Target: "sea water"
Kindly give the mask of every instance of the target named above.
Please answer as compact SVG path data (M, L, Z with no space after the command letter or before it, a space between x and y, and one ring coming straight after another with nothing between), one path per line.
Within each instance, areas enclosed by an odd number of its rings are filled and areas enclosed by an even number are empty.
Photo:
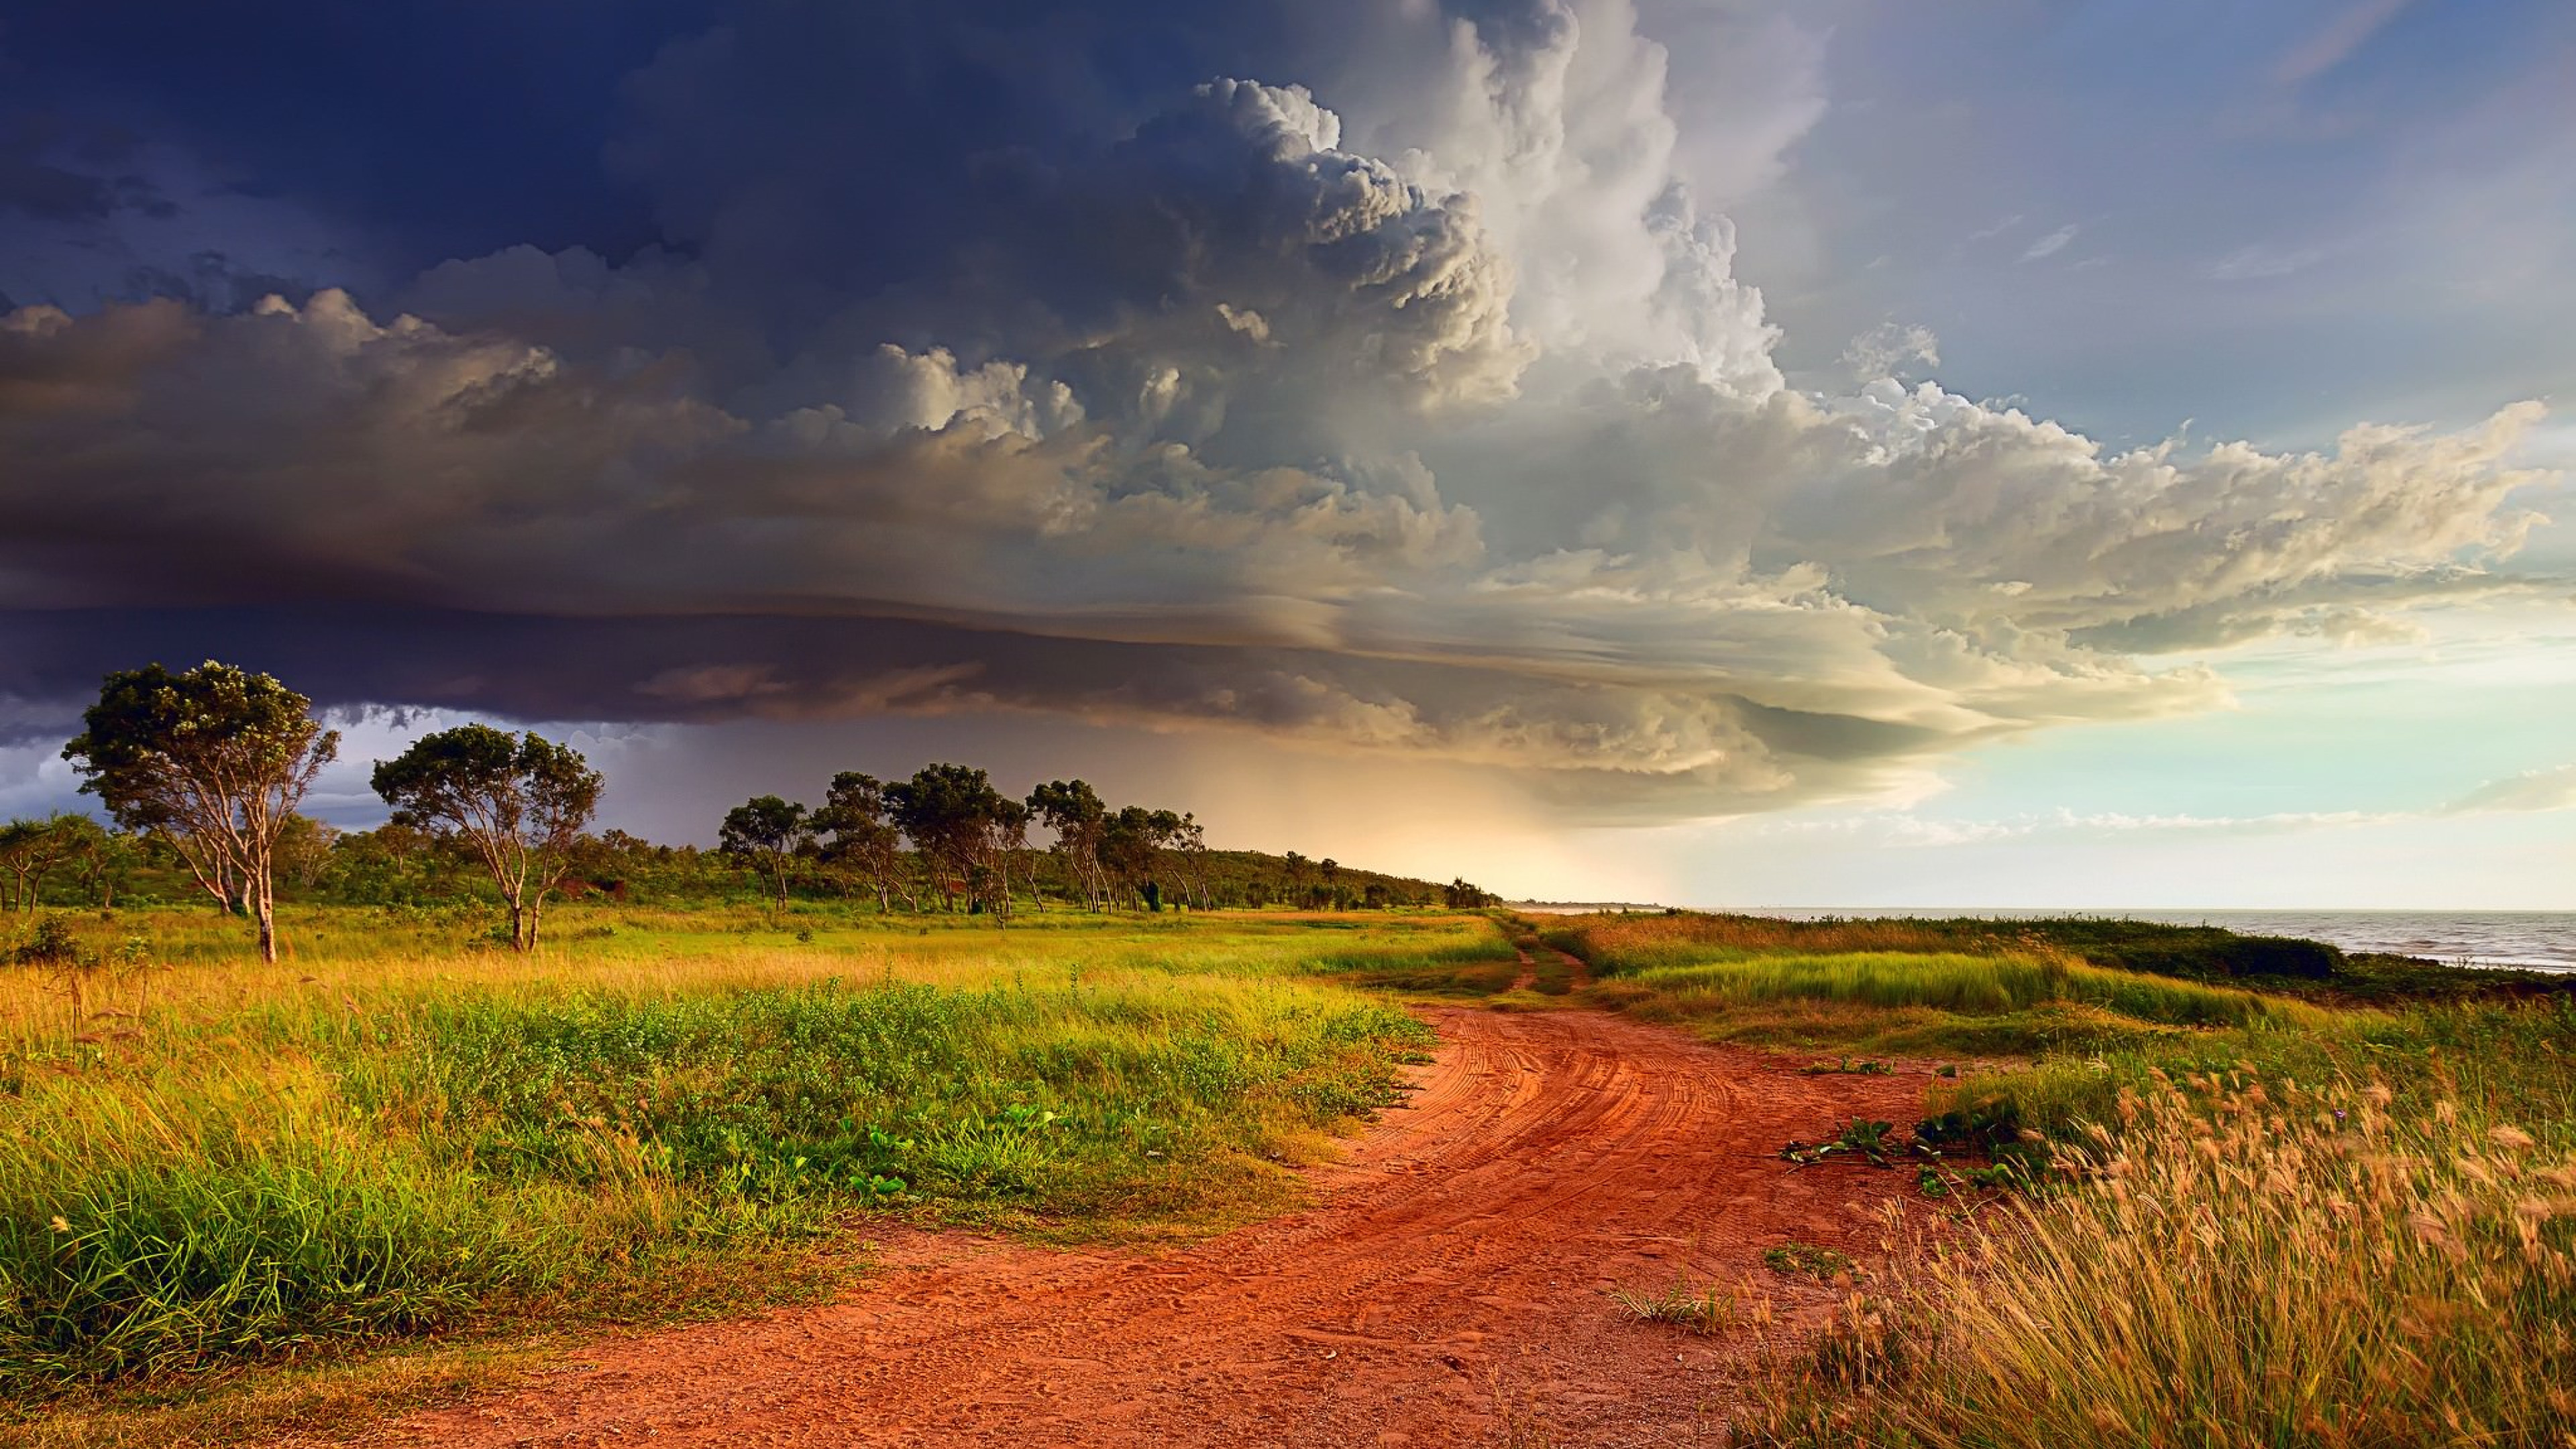
M1985 908L1820 908L1720 907L1712 909L1796 919L1831 917L1981 917L2007 920L2076 915L2219 927L2241 933L2299 937L2327 942L2353 952L2387 952L2455 964L2576 971L2576 911L2375 911L2208 909L2029 910Z

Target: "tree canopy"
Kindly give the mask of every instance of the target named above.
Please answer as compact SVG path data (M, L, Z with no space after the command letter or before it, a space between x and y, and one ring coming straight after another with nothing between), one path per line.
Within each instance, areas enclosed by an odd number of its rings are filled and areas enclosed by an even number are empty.
M231 909L247 910L256 918L262 959L276 959L273 860L276 841L316 776L336 755L340 736L311 716L311 701L270 676L211 661L175 675L158 664L106 676L98 702L84 713L84 731L62 751L84 777L83 791L97 795L119 825L168 838L202 887Z
M595 812L605 782L577 751L530 731L521 736L476 723L424 735L393 760L377 762L371 776L372 789L392 807L394 823L451 835L467 843L489 871L509 912L512 947L524 952L536 947L544 899L571 869L574 846Z

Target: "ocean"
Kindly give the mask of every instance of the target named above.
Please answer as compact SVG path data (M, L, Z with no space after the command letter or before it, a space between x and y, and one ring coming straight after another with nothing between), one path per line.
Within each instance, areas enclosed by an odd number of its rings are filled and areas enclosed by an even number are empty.
M1716 910L1799 919L1878 916L2024 918L2087 915L2191 925L2206 924L2244 933L2301 937L2327 942L2355 952L2387 952L2465 965L2576 971L2576 911L2436 911L2224 910L1921 908L1852 907L1842 908L1709 907Z

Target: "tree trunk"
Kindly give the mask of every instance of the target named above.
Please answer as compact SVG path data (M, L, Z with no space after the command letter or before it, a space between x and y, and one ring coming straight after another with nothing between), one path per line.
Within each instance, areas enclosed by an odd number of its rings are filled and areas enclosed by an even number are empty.
M542 912L543 891L541 891L528 903L526 919L526 942L524 950L532 955L538 943Z
M512 947L514 951L524 954L533 948L534 941L532 925L520 900L514 898L507 902Z
M274 964L278 958L273 897L264 882L251 903L256 912L259 952L262 963Z

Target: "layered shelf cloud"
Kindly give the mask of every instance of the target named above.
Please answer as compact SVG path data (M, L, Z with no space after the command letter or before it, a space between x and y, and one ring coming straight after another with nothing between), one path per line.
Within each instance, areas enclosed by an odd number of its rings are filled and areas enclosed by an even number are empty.
M2483 424L2447 432L2360 420L2314 453L2175 440L2120 447L1917 376L1940 356L1931 330L1899 322L1852 340L1839 384L1793 386L1723 203L1773 172L1817 113L1805 40L1776 25L1654 27L1623 0L1380 5L1347 0L1199 15L1147 6L947 6L902 17L816 5L763 5L672 42L624 80L603 167L649 204L654 240L617 255L538 239L338 283L238 277L79 305L19 304L0 324L0 598L13 637L0 689L40 715L194 618L323 701L618 721L829 720L896 713L1075 719L1496 772L1581 820L1655 822L1904 795L1962 747L2061 724L2185 714L2225 703L2219 677L2168 655L2273 636L2403 639L2420 605L2539 588L2497 571L2535 527L2514 452L2544 409L2505 397ZM1148 26L1204 75L1181 85L1122 87L1097 39ZM115 182L60 160L64 204L115 212ZM2034 264L2085 240L2079 223L2027 227ZM2245 278L2286 270L2292 254L2244 251L2219 266Z

